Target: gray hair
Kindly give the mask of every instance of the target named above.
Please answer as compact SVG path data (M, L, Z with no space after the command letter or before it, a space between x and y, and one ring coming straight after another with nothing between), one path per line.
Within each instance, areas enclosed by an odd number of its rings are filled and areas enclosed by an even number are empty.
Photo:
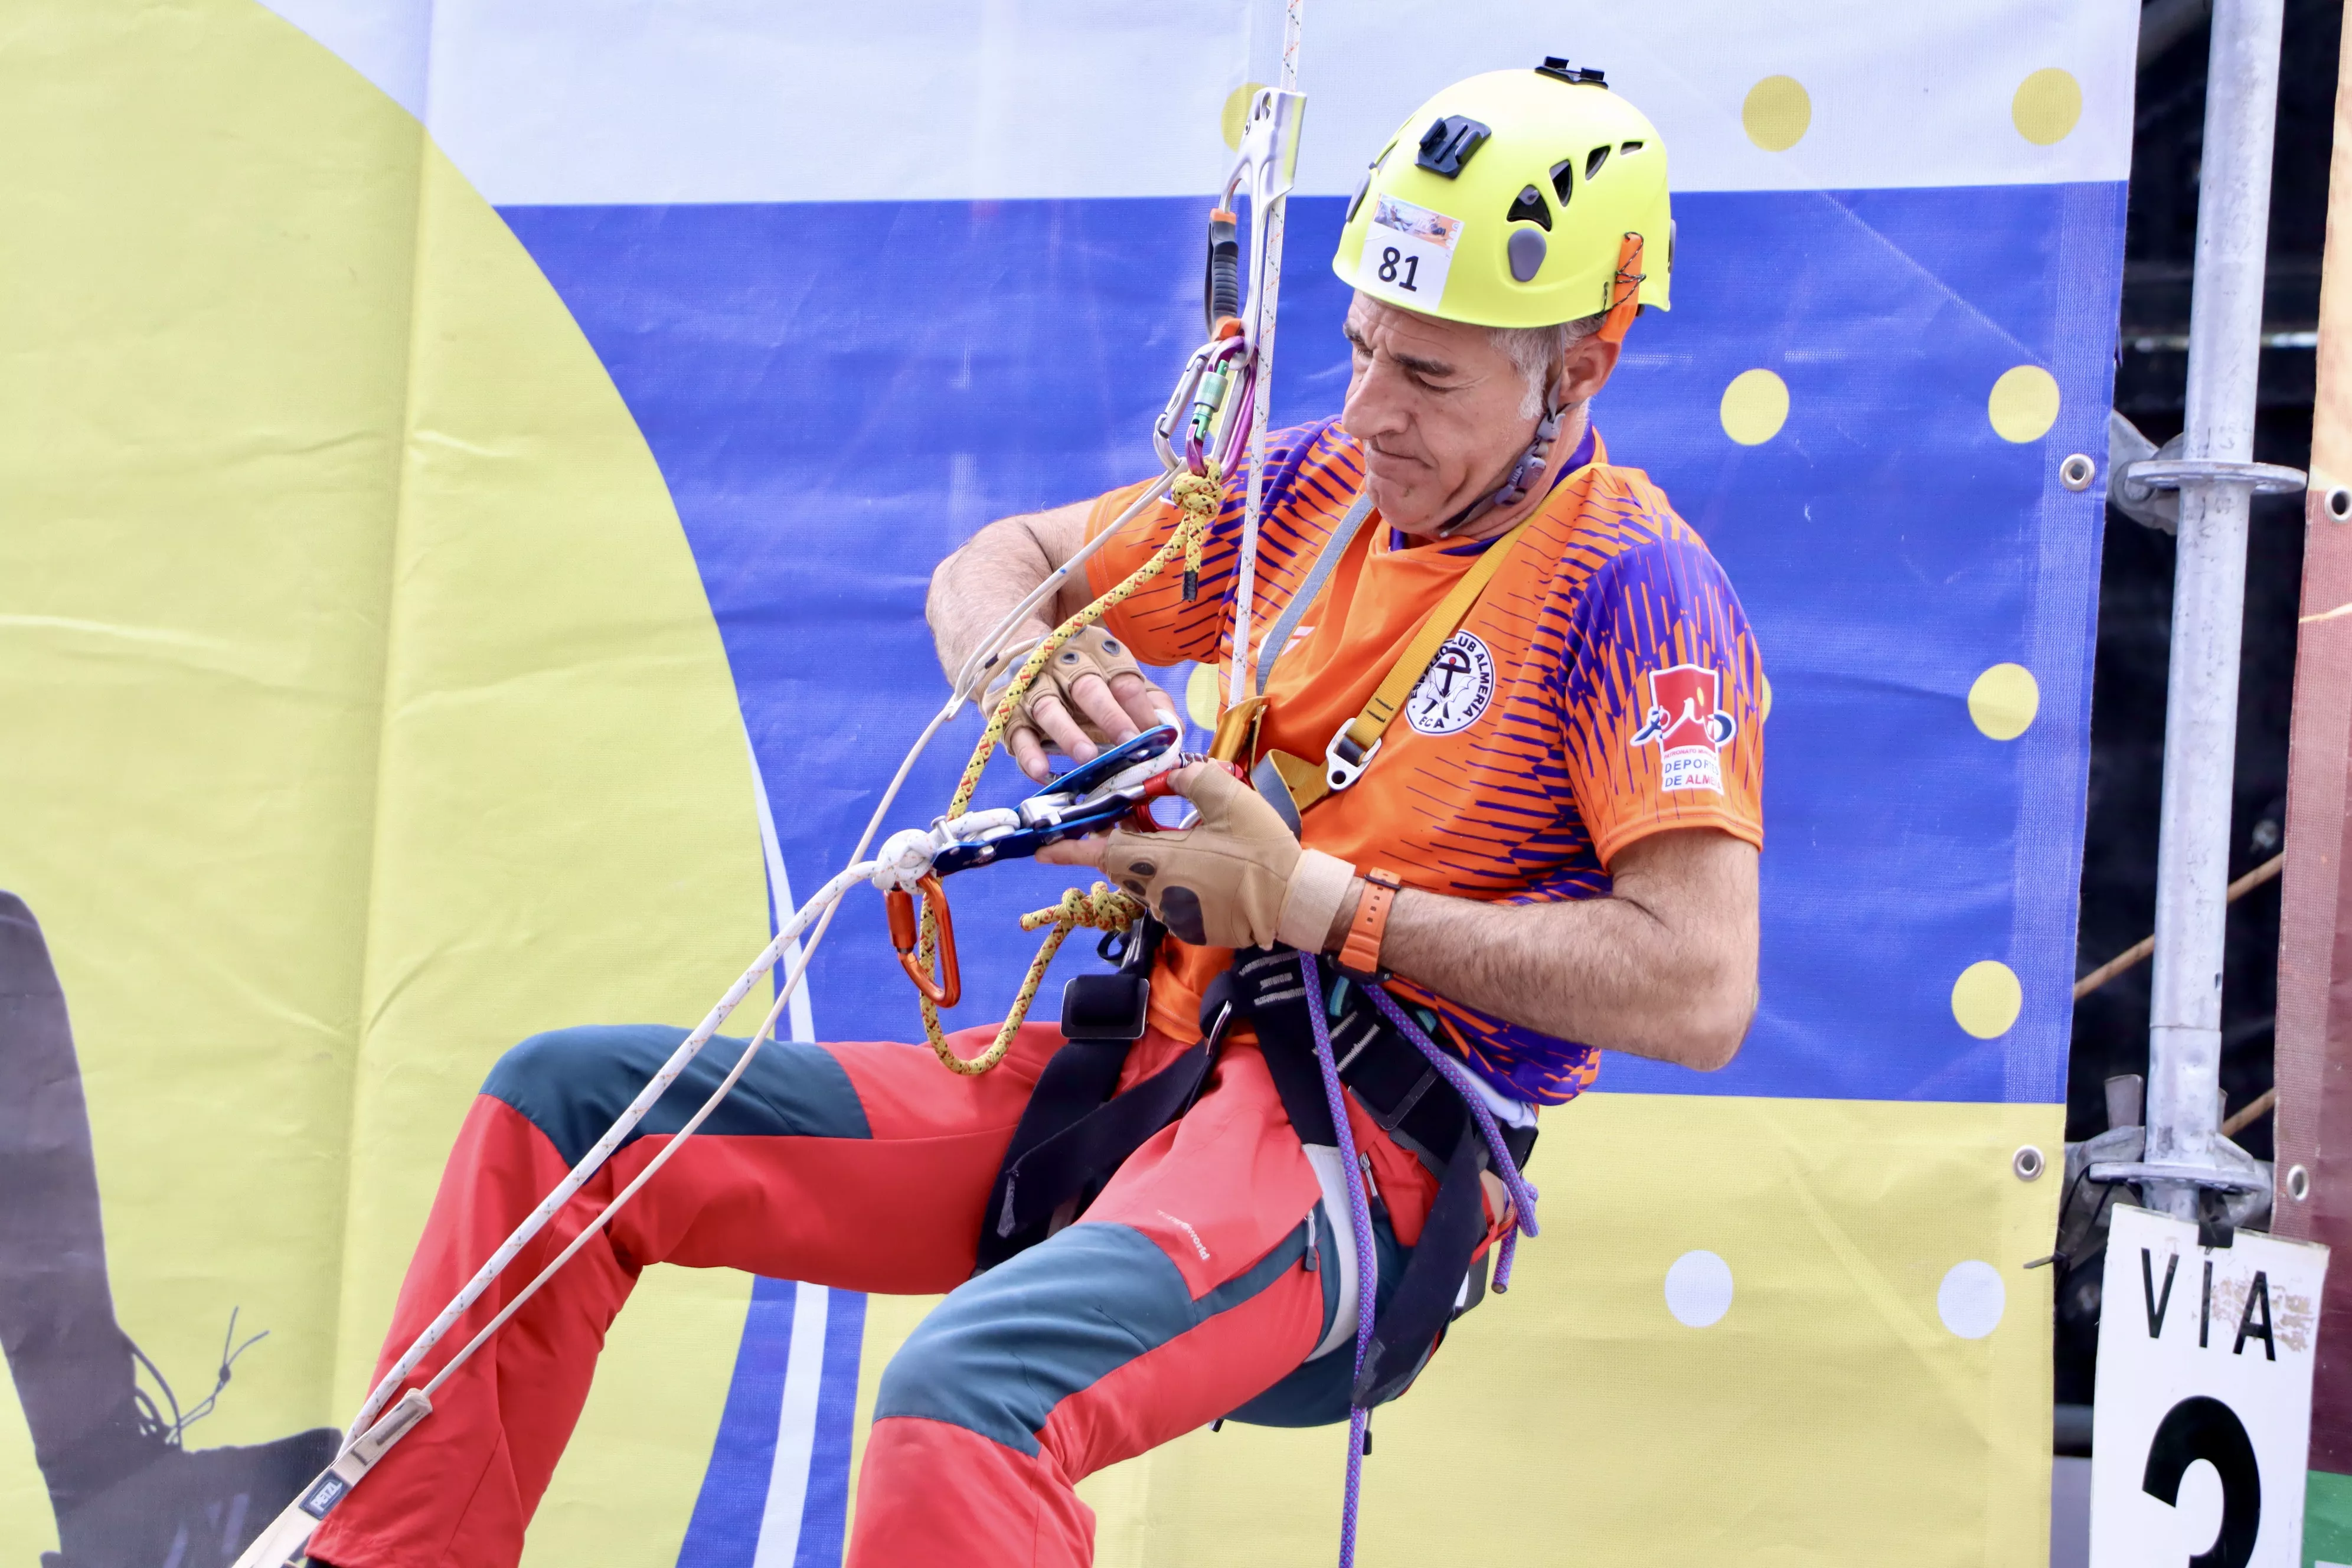
M1509 358L1525 380L1526 391L1519 412L1522 417L1534 418L1544 412L1551 384L1570 345L1598 331L1607 317L1604 311L1573 321L1536 328L1489 328L1492 342Z

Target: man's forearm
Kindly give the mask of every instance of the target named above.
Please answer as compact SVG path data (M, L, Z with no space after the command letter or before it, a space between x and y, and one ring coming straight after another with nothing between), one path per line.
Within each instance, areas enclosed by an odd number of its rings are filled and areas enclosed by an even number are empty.
M993 524L941 563L934 574L927 598L926 614L943 670L952 679L979 642L1013 605L1054 571L1054 564L1025 529ZM1032 637L1044 629L1042 616L1031 616L1039 624L1016 635Z
M1754 851L1719 834L1691 833L1665 837L1714 842L1653 846L1652 862L1672 861L1676 908L1661 912L1639 901L1644 879L1621 875L1616 896L1543 904L1495 904L1407 889L1396 896L1381 944L1381 965L1435 992L1548 1035L1711 1071L1733 1057L1754 1013L1757 952ZM1330 949L1337 950L1358 900L1351 891L1333 929Z
M1084 538L1084 504L1001 520L983 528L935 570L927 599L926 615L944 671L951 680L981 640L1010 609L1068 559ZM1040 636L1067 613L1059 602L1040 605L1015 637ZM1069 597L1067 584L1056 601Z

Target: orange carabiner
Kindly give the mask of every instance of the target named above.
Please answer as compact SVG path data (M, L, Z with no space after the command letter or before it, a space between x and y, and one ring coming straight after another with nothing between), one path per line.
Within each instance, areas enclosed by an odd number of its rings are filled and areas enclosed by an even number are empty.
M927 973L917 954L919 929L913 895L903 889L894 889L885 892L886 913L890 935L903 968L919 993L937 1007L953 1007L961 999L960 967L949 906L937 875L927 873L917 881L917 888L923 895L923 909L934 918L938 931L938 952L935 962L936 974Z

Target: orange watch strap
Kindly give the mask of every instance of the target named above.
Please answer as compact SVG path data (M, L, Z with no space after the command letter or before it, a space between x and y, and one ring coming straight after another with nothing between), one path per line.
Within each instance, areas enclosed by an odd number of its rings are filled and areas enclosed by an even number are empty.
M1373 868L1364 873L1368 886L1358 905L1336 962L1343 971L1363 977L1382 977L1379 961L1388 919L1396 894L1402 887L1400 878L1382 868Z

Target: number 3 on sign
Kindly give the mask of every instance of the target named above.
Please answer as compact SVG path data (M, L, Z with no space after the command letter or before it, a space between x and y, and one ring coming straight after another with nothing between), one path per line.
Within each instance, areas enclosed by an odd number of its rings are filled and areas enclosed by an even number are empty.
M1356 279L1359 288L1375 296L1412 308L1433 310L1441 302L1450 265L1463 228L1461 220L1383 195L1376 195Z

